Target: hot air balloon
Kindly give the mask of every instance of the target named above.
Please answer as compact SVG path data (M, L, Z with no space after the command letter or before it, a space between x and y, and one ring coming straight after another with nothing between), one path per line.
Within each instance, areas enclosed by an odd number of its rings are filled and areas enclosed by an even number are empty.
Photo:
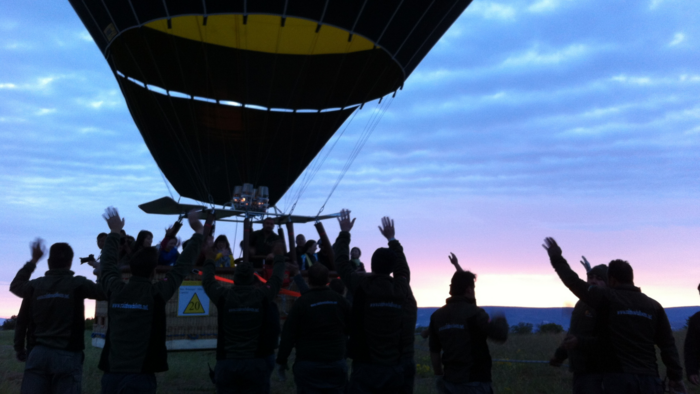
M218 219L256 210L240 194L254 185L264 192L261 212L276 204L343 123L366 103L396 93L425 56L472 0L256 0L69 0L115 75L135 123L160 170L180 195L208 204L222 206L215 214ZM181 205L166 197L140 206L147 213L180 214L193 206ZM324 218L277 215L280 221L300 222Z
M202 202L222 205L232 201L235 186L244 184L265 185L269 188L269 204L274 206L343 122L364 103L395 92L470 2L466 0L357 0L353 1L301 0L248 1L244 0L148 1L118 0L69 0L115 74L134 120L157 164L179 194Z

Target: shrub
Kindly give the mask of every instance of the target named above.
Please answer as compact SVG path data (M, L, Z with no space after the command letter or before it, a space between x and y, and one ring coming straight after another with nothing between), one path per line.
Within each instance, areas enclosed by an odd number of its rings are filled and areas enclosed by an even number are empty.
M92 332L95 319L93 318L88 318L86 319L85 320L85 330L88 330Z
M14 330L16 326L17 315L13 315L10 319L7 319L3 322L2 327L3 330Z
M538 325L538 333L545 334L557 334L563 332L564 330L562 326L555 323L546 323Z
M428 329L428 327L426 326L417 326L415 329L415 333L417 334L421 334L423 330Z
M521 322L517 324L512 326L511 327L511 333L516 334L531 334L533 330L533 325L530 323Z

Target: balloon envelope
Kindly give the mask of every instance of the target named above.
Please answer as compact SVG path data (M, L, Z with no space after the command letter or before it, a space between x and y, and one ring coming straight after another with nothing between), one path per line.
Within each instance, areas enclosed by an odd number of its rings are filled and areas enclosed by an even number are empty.
M468 4L472 0L374 0L352 1L308 0L249 1L245 0L147 1L119 0L69 0L114 71L134 120L156 162L180 195L201 201L224 204L231 200L234 187L246 183L269 186L271 206L285 193L334 133L361 104L396 91Z

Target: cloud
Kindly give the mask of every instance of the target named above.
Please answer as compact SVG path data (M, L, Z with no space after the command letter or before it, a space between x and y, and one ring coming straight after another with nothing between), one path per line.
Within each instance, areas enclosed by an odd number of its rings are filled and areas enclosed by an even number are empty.
M78 37L82 40L88 42L94 42L93 38L92 37L88 32L84 31L78 33Z
M43 108L34 113L36 114L34 115L41 116L42 116L54 113L56 112L56 109L52 108L51 109Z
M685 35L682 33L676 33L674 36L673 40L669 43L669 46L675 46L681 43L685 40Z
M622 75L615 76L611 78L612 81L631 84L638 85L649 85L654 83L651 78L647 77L630 77L626 75L622 74Z
M0 89L13 89L17 87L15 84L11 83L0 83Z
M492 2L476 2L469 6L466 12L470 12L481 16L486 19L509 20L513 20L516 15L516 9L510 6Z
M580 44L573 44L563 49L554 51L544 52L536 48L531 49L522 54L508 57L501 65L505 67L515 67L528 65L532 64L536 65L551 64L556 64L574 58L579 58L591 51L586 45Z
M663 0L651 0L650 5L650 9L655 9L665 1Z
M528 7L528 11L536 13L543 12L551 11L555 9L559 6L559 0L539 0Z

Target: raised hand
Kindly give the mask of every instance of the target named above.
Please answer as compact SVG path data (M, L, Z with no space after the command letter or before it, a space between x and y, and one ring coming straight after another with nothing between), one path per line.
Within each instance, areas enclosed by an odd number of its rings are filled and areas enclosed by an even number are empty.
M109 227L112 233L120 234L120 233L123 228L125 224L125 218L120 218L119 214L117 209L113 207L107 207L104 212L102 216L106 220Z
M199 213L197 210L193 209L188 214L188 221L190 225L190 226L194 232L199 234L203 234L204 228L202 224L199 219Z
M561 256L562 255L562 251L561 249L553 238L549 237L547 237L544 241L543 248L547 251L550 258L555 257Z
M30 243L31 255L32 255L31 262L35 264L42 258L46 250L43 239L37 238L32 242Z
M452 265L453 264L458 272L463 272L463 270L459 264L458 261L457 257L452 251L448 257Z
M584 256L582 256L582 260L580 262L584 267L587 273L592 269L591 265Z
M378 226L379 230L384 237L388 240L394 239L395 237L395 232L394 221L388 217L386 217L386 216L382 218L382 226Z
M350 231L354 225L356 218L350 220L350 215L351 211L346 209L342 209L340 213L341 216L338 219L341 231Z

